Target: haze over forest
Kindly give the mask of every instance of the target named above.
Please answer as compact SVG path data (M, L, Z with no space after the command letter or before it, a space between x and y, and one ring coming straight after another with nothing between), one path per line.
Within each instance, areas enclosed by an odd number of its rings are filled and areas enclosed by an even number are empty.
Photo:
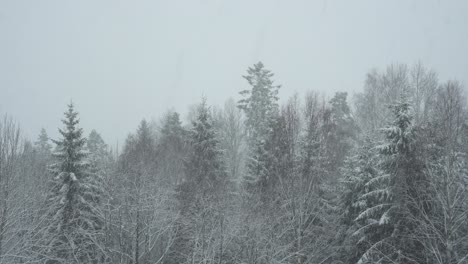
M275 79L282 87L280 94L282 99L311 89L332 96L335 91L347 91L350 95L363 89L366 73L373 68L382 68L393 63L415 63L420 61L425 65L436 70L442 79L457 79L465 83L468 75L468 64L464 51L468 45L468 3L462 0L396 1L332 1L328 0L306 1L230 1L208 0L186 1L52 1L3 0L0 4L0 95L0 111L9 113L19 121L29 137L34 138L43 126L54 137L58 136L57 129L64 106L72 99L79 105L85 131L99 130L109 144L121 143L142 118L159 120L167 109L175 109L185 118L189 107L205 94L210 104L221 106L228 97L236 98L239 91L248 88L241 76L249 66L261 60L276 74Z
M79 1L20 1L0 1L0 264L99 264L238 264L391 264L468 264L468 103L466 94L468 31L468 4L463 1L231 1Z

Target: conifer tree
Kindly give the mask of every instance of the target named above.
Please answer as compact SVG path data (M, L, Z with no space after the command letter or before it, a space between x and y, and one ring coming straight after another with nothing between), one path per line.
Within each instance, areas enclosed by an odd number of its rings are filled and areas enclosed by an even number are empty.
M222 234L224 215L221 211L227 209L224 203L227 192L227 185L228 181L226 172L222 162L222 157L218 147L218 142L213 125L213 121L205 100L205 98L199 106L196 118L193 122L190 134L191 151L185 166L186 170L185 179L178 187L178 192L177 196L181 215L176 226L180 234L176 241L176 251L173 258L180 263L186 261L190 263L198 263L207 258L218 259L222 258L223 252L223 237L213 237L214 230L218 230Z
M252 88L251 90L244 90L239 93L244 97L238 103L238 107L244 111L246 115L246 127L248 139L250 146L250 156L247 164L248 172L245 178L248 187L253 187L260 188L261 195L265 195L265 190L269 189L271 173L271 166L273 158L272 147L273 127L278 120L279 111L278 106L278 91L280 86L274 84L271 78L275 75L264 67L263 62L259 62L247 70L248 75L244 76Z
M344 160L352 146L357 133L357 128L350 109L347 102L347 92L337 92L333 98L329 102L330 107L325 109L323 116L323 122L321 130L323 141L323 151L327 162L324 164L329 176L334 177L339 174L338 169L342 167Z
M99 156L105 156L107 153L107 146L101 136L97 131L93 129L90 133L86 142L86 144L88 151L92 154Z
M186 157L187 143L186 145L187 131L182 126L178 112L170 112L164 118L160 132L160 137L158 141L158 155L159 163L158 168L162 178L163 183L172 187L180 183L184 176L184 165L183 163Z
M54 155L56 162L50 166L53 175L50 192L47 201L49 208L48 213L49 223L45 240L47 248L45 263L102 263L104 259L104 253L100 247L100 238L102 231L102 218L100 209L101 189L101 182L99 176L90 172L87 160L87 153L84 148L86 142L82 135L83 131L78 126L79 122L78 115L71 102L63 120L64 129L59 129L62 139L53 141L57 146L57 151Z
M119 161L119 166L122 173L124 198L127 201L125 206L121 209L128 212L123 220L128 227L128 231L124 234L129 238L121 238L127 240L121 243L122 250L126 257L131 257L131 262L137 264L143 262L150 254L150 249L147 242L152 235L145 226L149 226L148 222L153 212L149 203L153 199L152 196L158 186L155 180L156 163L155 156L155 141L149 125L147 121L143 119L140 123L136 135L130 135L127 139L124 149Z
M385 136L385 142L378 147L380 153L382 174L369 181L366 185L373 188L361 196L359 200L363 203L371 199L373 203L369 205L357 216L356 221L366 224L356 232L361 238L360 242L368 244L367 249L360 259L358 263L377 262L383 262L412 263L419 258L418 254L421 250L420 245L410 239L415 227L407 220L415 215L412 203L422 201L426 182L423 173L424 166L418 156L417 140L414 126L412 124L413 116L409 103L404 96L392 107L394 119L390 125L382 129Z
M349 157L345 160L342 172L340 199L340 208L342 215L340 222L343 228L341 235L343 236L342 247L340 251L340 259L346 263L356 263L368 247L368 242L377 240L382 235L376 222L366 219L355 221L361 212L378 204L382 201L380 196L374 197L371 194L380 187L376 182L378 183L382 172L379 168L378 159L378 154L373 141L370 137L366 136L360 143L358 147L352 151Z
M48 140L50 140L45 129L43 127L38 137L38 139L35 143L35 147L38 149L41 154L50 155L52 147Z
M35 174L34 179L35 177L35 184L38 188L40 190L44 190L48 182L49 176L49 172L47 166L51 161L52 155L52 146L50 143L50 139L47 134L45 129L42 128L37 140L34 144L34 152L37 159L38 165L34 172ZM40 192L42 200L46 194L42 191Z

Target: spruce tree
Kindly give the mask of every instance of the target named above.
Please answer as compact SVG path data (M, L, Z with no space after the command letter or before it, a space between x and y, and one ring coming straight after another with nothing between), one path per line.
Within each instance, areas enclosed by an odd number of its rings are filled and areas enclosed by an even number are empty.
M124 195L124 199L127 201L124 209L130 213L126 215L126 224L131 232L127 233L128 237L128 241L121 244L126 246L124 253L133 260L131 262L137 264L143 262L148 253L145 241L151 234L146 227L150 215L149 204L152 194L158 187L155 177L156 166L155 153L155 140L147 120L142 119L135 135L129 135L122 153L119 158L119 168L122 174L122 191Z
M180 216L176 224L176 228L179 234L175 243L175 247L172 258L179 263L186 261L193 263L200 263L202 259L206 259L207 254L213 254L219 258L222 253L222 247L215 247L222 242L211 236L212 231L223 227L220 224L224 215L221 211L225 208L223 202L227 194L227 175L221 160L221 154L219 150L211 115L204 99L198 108L196 119L193 121L190 136L191 150L185 168L186 169L184 181L178 187L178 191L177 196L179 204Z
M272 147L273 149L272 140L274 136L274 131L273 127L277 124L279 112L278 105L278 91L280 86L274 84L271 78L275 75L264 67L263 62L259 62L247 70L248 75L244 76L252 88L251 90L244 90L239 93L244 97L238 103L238 107L244 111L246 115L246 127L248 139L250 146L250 157L247 165L248 171L245 180L248 188L260 188L261 195L266 195L265 191L270 189L271 172L272 170L271 166L273 158Z
M382 174L370 180L366 185L370 189L359 198L360 203L371 201L360 213L355 220L363 225L356 233L362 238L358 242L367 244L367 249L360 259L358 263L378 263L383 262L412 263L419 258L418 252L422 251L418 243L410 239L414 231L414 226L408 219L416 217L414 203L418 204L424 200L425 183L423 171L425 166L420 160L417 143L416 130L412 123L413 117L411 105L403 95L398 102L391 106L395 118L388 127L381 129L385 136L385 141L378 148L380 153Z
M52 150L52 146L50 143L50 139L47 134L45 129L42 128L37 140L34 144L34 153L36 158L36 162L38 162L38 167L34 170L35 172L34 181L39 190L44 190L47 185L49 176L49 172L47 166L51 162ZM42 200L45 197L46 193L40 192Z
M90 154L98 156L104 156L108 154L107 151L107 146L101 136L97 131L93 129L90 133L86 142L86 144L87 148L90 153Z
M163 184L173 187L181 182L184 176L184 165L183 163L187 153L186 140L187 134L181 123L178 112L170 112L165 117L162 123L162 126L160 130L160 136L158 142L158 156L159 164L158 168L161 175Z
M340 221L342 228L341 233L342 241L340 241L342 246L339 252L339 258L346 263L356 263L367 249L369 244L373 241L378 241L382 234L379 229L381 227L375 219L365 218L356 220L360 213L367 209L379 204L385 197L378 196L373 198L372 193L380 188L380 183L382 172L379 168L378 159L378 153L374 143L370 136L366 136L352 152L348 158L344 161L344 165L341 170L342 176L339 208L342 213Z
M218 142L215 136L215 131L213 127L213 121L205 100L204 99L198 109L197 119L192 123L193 127L190 133L192 152L187 165L187 178L201 190L204 192L216 190L223 180L222 169L220 162L220 154L217 148Z
M357 127L347 102L347 92L337 92L333 98L329 101L330 109L329 122L324 123L330 127L325 128L326 135L324 135L327 145L326 149L330 172L336 172L336 168L342 167L344 160L353 144L353 140L356 139L357 132Z
M48 224L46 241L47 249L45 263L102 263L104 259L102 250L99 245L103 223L100 209L101 189L101 182L99 176L90 172L87 160L87 153L84 148L86 142L82 135L83 131L78 126L79 122L78 115L71 102L63 120L64 129L59 129L62 139L53 141L57 146L57 150L53 155L57 161L50 166L53 177L51 181L51 186L47 201L48 205Z
M50 155L52 147L48 140L50 140L45 129L43 128L42 128L37 141L35 142L35 146L36 148L41 154Z

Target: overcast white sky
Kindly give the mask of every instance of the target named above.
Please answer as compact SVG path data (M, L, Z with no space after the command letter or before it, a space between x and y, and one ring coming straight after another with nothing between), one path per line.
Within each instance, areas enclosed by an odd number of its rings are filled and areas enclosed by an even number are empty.
M133 132L142 118L158 118L170 107L184 114L189 105L199 101L202 95L206 95L210 104L221 104L230 96L238 99L238 92L248 86L242 77L248 66L260 60L275 73L277 83L283 85L280 95L285 97L311 89L331 93L335 91L357 92L361 90L367 72L373 67L382 68L393 62L413 63L419 60L439 73L440 79L456 78L466 84L468 76L468 1L419 0L365 1L305 0L260 0L165 0L132 1L104 0L75 1L57 0L0 0L0 113L8 113L19 121L27 136L35 139L42 126L54 137L67 103L73 98L81 117L82 125L87 134L94 127L112 146L117 139L121 142L129 132Z

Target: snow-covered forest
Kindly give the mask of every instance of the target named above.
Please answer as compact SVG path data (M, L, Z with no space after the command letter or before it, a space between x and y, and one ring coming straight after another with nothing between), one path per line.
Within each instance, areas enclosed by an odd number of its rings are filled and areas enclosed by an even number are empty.
M249 88L231 96L223 106L210 105L210 95L200 98L186 121L177 112L169 111L157 123L144 120L129 135L120 150L105 142L98 131L88 128L89 134L84 134L79 115L81 102L66 104L59 137L50 139L44 129L34 138L26 138L14 116L4 115L0 122L0 263L130 263L134 264L225 263L273 264L278 263L424 263L459 264L468 263L468 109L463 86L457 80L440 80L436 72L419 63L413 65L393 64L367 73L361 93L340 92L328 97L316 90L279 99L282 80L275 78L273 69L259 62L246 69L243 77Z

